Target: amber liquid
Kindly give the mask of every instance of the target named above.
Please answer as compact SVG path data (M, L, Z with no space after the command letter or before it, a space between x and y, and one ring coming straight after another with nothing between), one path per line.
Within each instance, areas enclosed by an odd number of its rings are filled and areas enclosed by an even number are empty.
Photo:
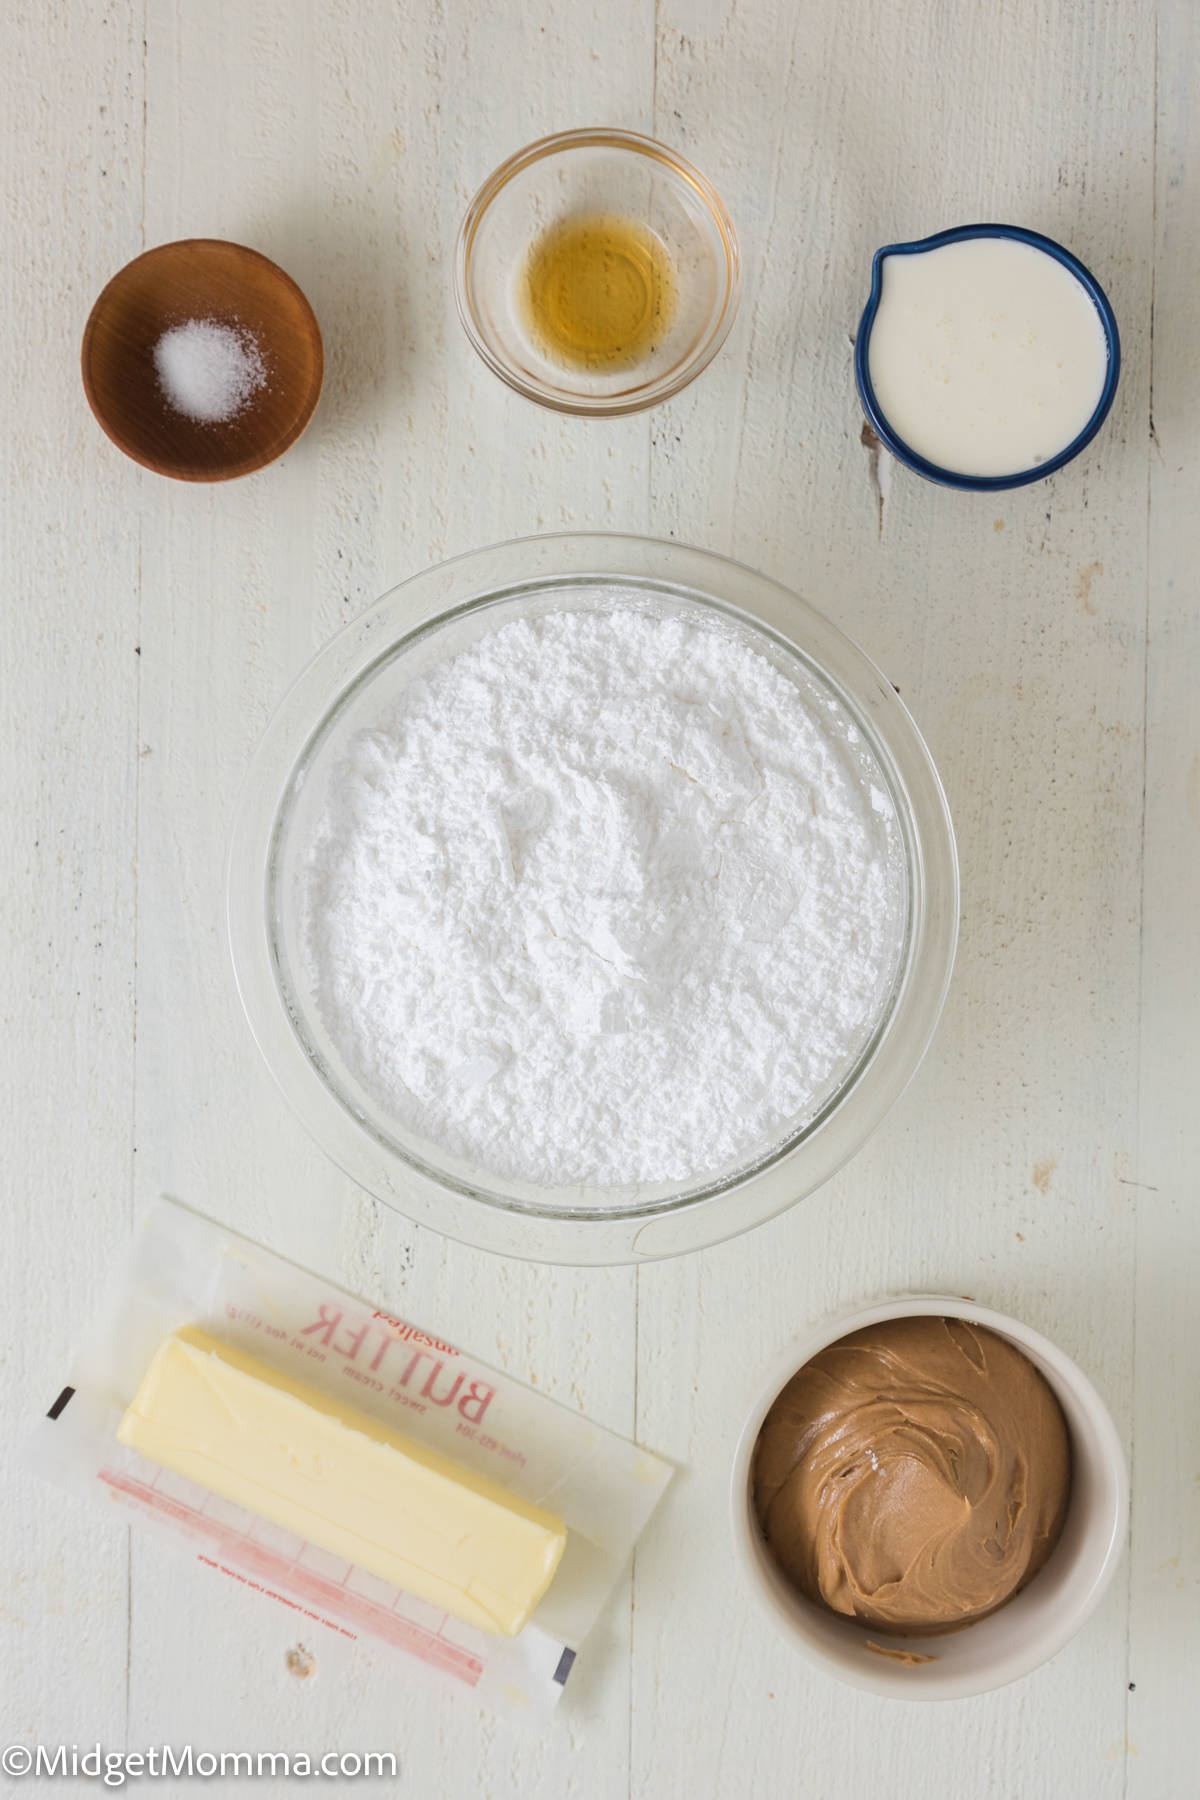
M556 223L533 244L524 275L523 290L528 325L535 340L550 359L568 367L598 372L623 369L639 363L662 339L674 312L676 296L675 272L663 244L649 228L631 219L597 213L571 216Z

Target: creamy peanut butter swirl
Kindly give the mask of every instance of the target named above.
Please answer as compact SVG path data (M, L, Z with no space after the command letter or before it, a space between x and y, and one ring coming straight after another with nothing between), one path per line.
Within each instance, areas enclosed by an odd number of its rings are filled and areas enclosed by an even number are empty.
M920 1635L954 1630L977 1620L1012 1598L1041 1569L1057 1542L1067 1511L1071 1480L1069 1440L1061 1408L1044 1378L1024 1354L993 1332L959 1319L912 1316L861 1329L820 1352L781 1390L763 1424L754 1457L753 1492L759 1522L776 1563L808 1598L883 1632Z

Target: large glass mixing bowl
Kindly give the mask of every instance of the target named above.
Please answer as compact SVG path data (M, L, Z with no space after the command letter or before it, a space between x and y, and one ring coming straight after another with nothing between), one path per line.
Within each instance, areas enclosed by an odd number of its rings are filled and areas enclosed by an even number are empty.
M862 1145L917 1069L940 1015L952 968L958 920L958 877L953 833L943 791L923 740L891 684L835 626L782 586L732 561L675 544L597 534L534 538L480 550L424 572L391 591L319 652L283 700L252 761L238 806L228 868L228 931L237 986L254 1038L285 1097L321 1147L361 1185L411 1218L492 1252L554 1262L605 1263L663 1257L706 1246L764 1221L818 1187ZM906 906L897 970L872 1032L843 1076L806 1116L738 1162L688 1183L632 1187L551 1189L489 1175L406 1130L365 1091L323 1025L309 974L302 914L303 870L324 813L329 784L356 733L376 722L408 681L510 619L606 603L598 590L617 586L653 614L689 616L738 634L791 678L819 687L859 730L864 780L881 781L892 797L903 845Z

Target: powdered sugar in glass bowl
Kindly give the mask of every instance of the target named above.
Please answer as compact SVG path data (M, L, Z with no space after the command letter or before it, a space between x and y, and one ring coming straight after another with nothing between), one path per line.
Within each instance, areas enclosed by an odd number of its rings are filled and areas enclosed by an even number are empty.
M910 1077L933 1030L950 973L957 917L957 877L946 803L922 742L891 687L833 626L777 585L737 565L678 546L597 536L527 540L459 558L400 587L327 645L287 698L256 756L239 810L230 861L229 926L237 980L255 1037L288 1098L321 1144L370 1190L445 1232L502 1252L583 1263L676 1253L752 1226L818 1185L855 1149Z

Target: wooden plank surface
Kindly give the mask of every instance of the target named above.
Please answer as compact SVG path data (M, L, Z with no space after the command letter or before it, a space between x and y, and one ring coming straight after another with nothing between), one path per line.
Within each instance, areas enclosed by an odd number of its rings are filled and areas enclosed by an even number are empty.
M0 1519L0 1740L398 1752L405 1791L487 1796L978 1794L992 1800L1175 1800L1195 1787L1185 1721L1200 1643L1200 1369L1189 1315L1197 1277L1197 887L1200 874L1200 640L1192 554L1200 249L1191 104L1199 43L1188 0L834 6L833 0L573 0L558 8L365 0L187 0L90 12L59 2L6 15L0 193L6 240L0 339L11 381L0 528L8 800L4 812L7 1314L0 1380L10 1436L44 1404L134 1212L164 1189L439 1330L681 1463L681 1474L543 1740L517 1733L380 1652L315 1643L316 1679L289 1675L287 1615L17 1475ZM260 1068L236 1008L221 935L222 866L234 795L259 731L310 652L379 593L431 561L497 539L564 527L648 531L729 552L780 577L836 618L894 678L927 736L955 811L963 873L963 944L948 1011L924 1070L874 1140L833 1183L780 1221L722 1248L639 1272L550 1270L504 1263L411 1226L356 1191L307 1141ZM763 1367L810 1319L876 1294L913 1288L964 1292L1025 1317L1081 1361L1111 1405L1134 1457L1133 1553L1096 1619L1049 1667L994 1696L931 1709L868 1701L786 1656L740 1591L728 1547L726 1489L731 1448ZM652 131L701 165L728 200L746 253L744 307L725 352L695 387L655 413L603 424L556 418L512 396L476 361L453 315L453 240L469 194L501 157L541 132L599 120ZM1121 322L1126 367L1115 413L1091 453L1057 478L999 499L946 493L874 464L861 442L850 351L875 246L976 217L1013 218L1068 241L1108 286ZM94 293L142 245L196 233L248 241L283 263L308 292L327 335L327 389L309 435L277 467L228 488L174 487L121 460L87 417L75 367L78 336Z
M1200 1274L1200 1065L1197 1024L1200 1015L1200 835L1200 582L1197 578L1195 473L1200 442L1200 288L1197 283L1197 131L1194 78L1200 56L1200 18L1188 0L1166 0L1161 9L1158 109L1147 657L1145 839L1137 1188L1133 1499L1135 1522L1130 1569L1129 1795L1136 1800L1187 1791L1196 1778L1179 1755L1195 1707L1200 1575L1200 1341L1195 1326Z
M82 16L67 6L29 14L3 33L5 102L0 111L0 325L6 401L0 460L4 805L0 810L0 882L4 944L0 1048L6 1129L2 1164L4 1309L11 1321L0 1347L0 1427L8 1445L19 1441L59 1388L80 1319L97 1301L99 1270L125 1238L131 1221L139 666L139 518L125 503L129 477L83 406L77 352L84 319L98 288L140 242L143 78L139 19ZM80 1732L125 1741L128 1565L125 1535L19 1472L9 1476L0 1517L0 1707L3 1742L72 1741Z

